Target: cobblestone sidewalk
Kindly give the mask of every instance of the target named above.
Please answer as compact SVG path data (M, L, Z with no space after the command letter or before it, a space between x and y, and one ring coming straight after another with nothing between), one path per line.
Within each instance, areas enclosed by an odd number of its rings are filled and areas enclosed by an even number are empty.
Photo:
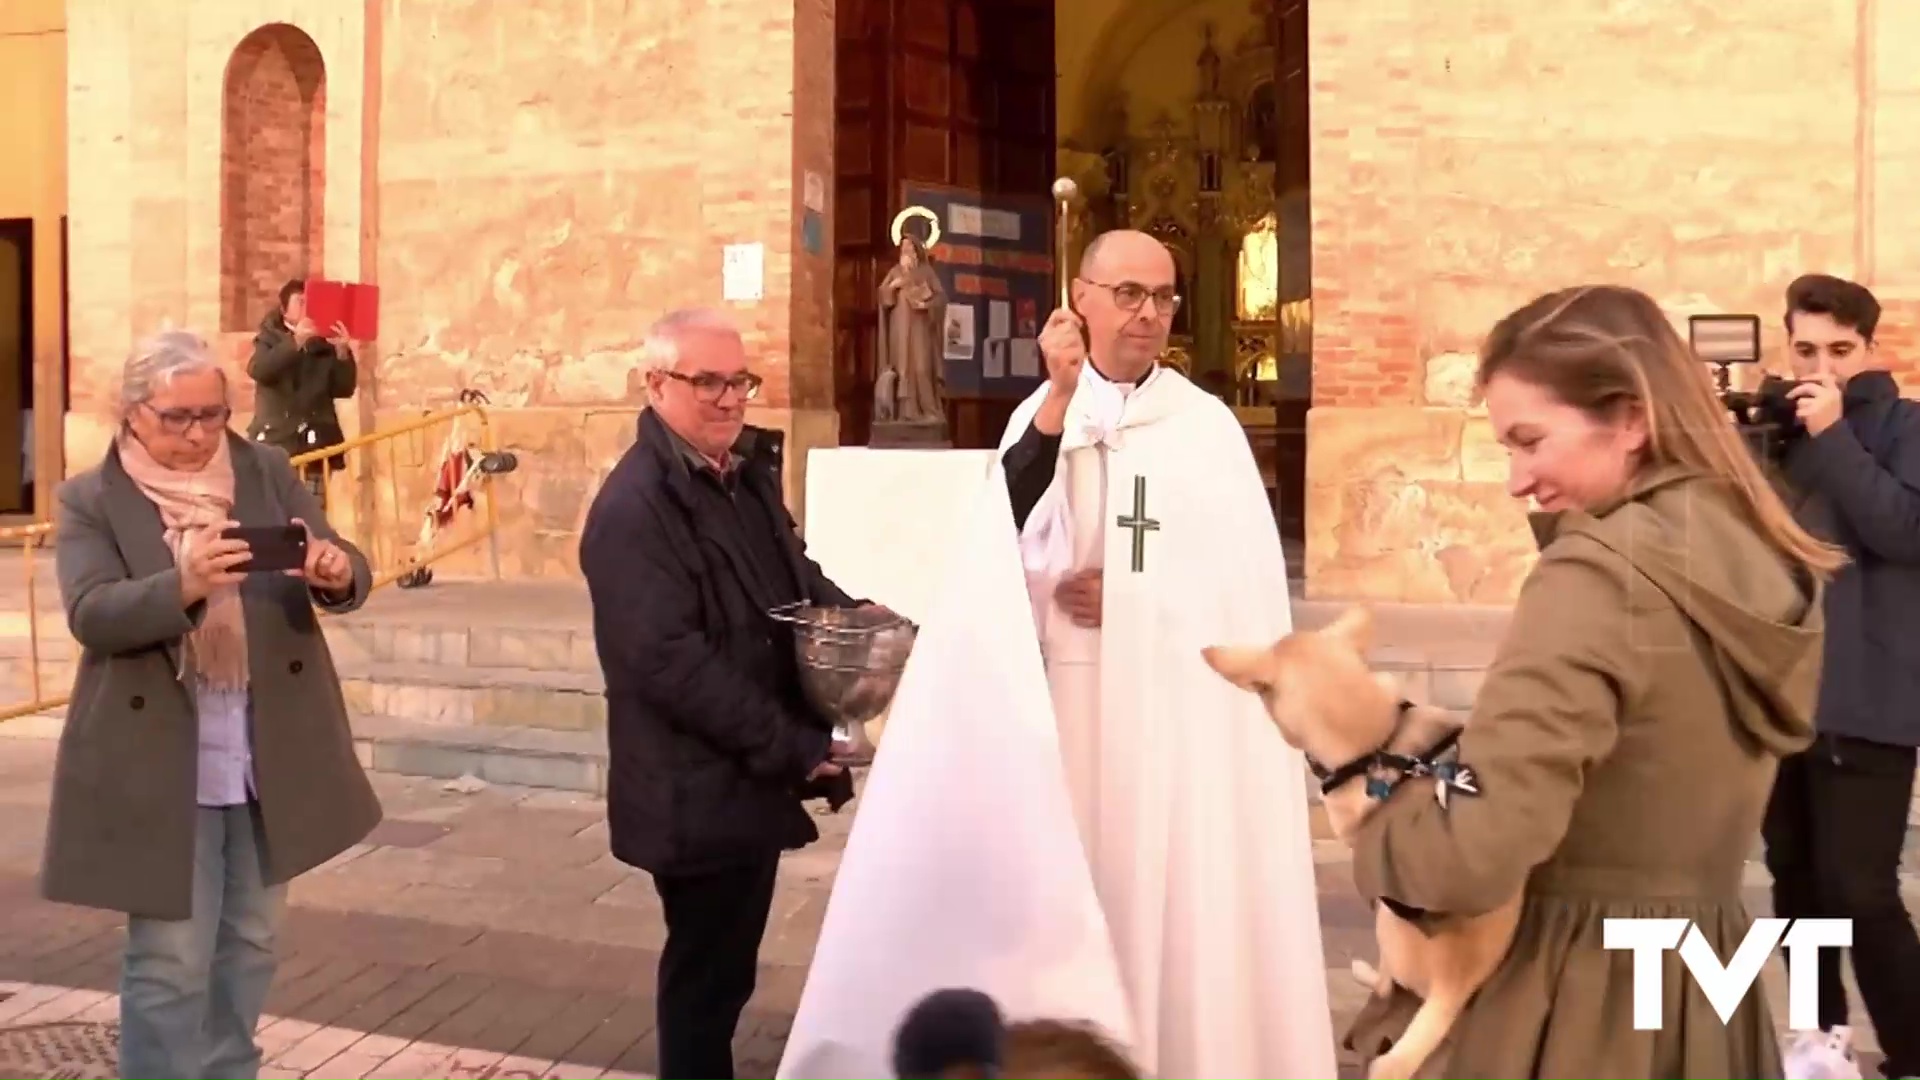
M267 1009L276 1019L260 1035L275 1076L640 1075L655 1069L652 986L664 925L648 879L609 858L601 805L581 796L494 787L463 795L437 782L381 774L374 777L389 818L366 843L294 884L282 963ZM47 904L34 893L53 748L44 740L0 738L0 981L28 986L0 1005L0 1030L54 1022L110 1023L124 930L113 914ZM738 1047L741 1076L771 1076L790 1024L851 816L844 814L822 818L823 843L787 858L762 957L759 987L742 1023ZM1343 1010L1357 1006L1359 991L1345 971L1354 949L1367 949L1367 913L1346 888L1343 866L1324 876L1329 953ZM26 1071L22 1036L0 1031L0 1075L55 1075ZM89 1076L82 1061L67 1061L68 1076Z
M375 775L388 820L367 841L294 885L278 974L261 1037L271 1076L366 1077L615 1077L648 1075L656 1066L651 989L664 925L648 879L609 858L601 804L575 795L494 787L463 794L435 781ZM106 913L49 904L36 897L36 882L54 745L42 739L0 738L0 1076L79 1078L115 1075L111 1057L123 920ZM759 986L741 1025L737 1051L741 1076L771 1076L791 1021L851 816L822 818L823 842L786 860L762 956ZM1343 850L1322 842L1318 875L1328 978L1338 1030L1364 997L1347 972L1353 956L1373 956L1370 915L1354 893ZM1786 1000L1777 966L1768 975L1776 1003ZM1764 911L1765 892L1755 889L1749 902Z

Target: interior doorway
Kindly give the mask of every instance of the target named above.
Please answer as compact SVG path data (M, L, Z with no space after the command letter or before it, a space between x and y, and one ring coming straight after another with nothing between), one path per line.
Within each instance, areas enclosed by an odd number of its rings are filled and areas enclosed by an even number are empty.
M1041 262L1051 265L1045 202L1055 174L1054 0L841 0L836 11L836 396L843 444L866 445L873 431L874 386L880 349L880 287L901 258L892 225L903 209L941 199L977 218L1018 207L1030 215L1016 237L961 235L941 221L949 247L958 244L981 258L1030 256L1037 243ZM993 445L1023 393L1012 383L982 387L978 378L947 378L946 416L951 444L962 449ZM964 309L983 325L991 310L972 295L947 295L940 333L941 353L953 352L946 339ZM921 241L932 235L925 216L901 223Z
M1039 321L1054 302L1051 183L1064 174L1079 186L1069 260L1097 230L1126 226L1152 232L1174 251L1184 298L1168 360L1237 408L1267 478L1292 567L1299 568L1305 504L1305 422L1312 382L1307 0L840 0L836 32L836 397L843 444L867 445L873 430L874 383L881 347L880 287L901 258L895 218L917 206L943 230L934 251L947 287L941 339L949 439L957 449L993 446L1013 408L1038 380L1019 376L1018 339L1022 302L1032 305L1036 251L1042 268ZM920 217L901 225L920 239L929 235Z
M34 285L34 232L32 219L0 219L0 514L31 514L35 508L34 467L34 371L35 343L33 309Z

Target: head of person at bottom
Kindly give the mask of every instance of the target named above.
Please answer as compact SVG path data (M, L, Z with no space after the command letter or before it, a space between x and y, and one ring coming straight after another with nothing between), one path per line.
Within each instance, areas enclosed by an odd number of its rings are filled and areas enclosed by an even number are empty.
M204 340L190 331L174 330L158 333L140 342L123 367L121 394L122 437L136 440L158 464L177 472L199 472L209 464L224 439L231 414L227 378Z
M1092 1025L1078 1022L1042 1019L1016 1022L1007 1030L1005 1075L1030 1080L1140 1080L1142 1073L1121 1048Z
M763 379L749 370L749 358L740 332L726 316L712 309L680 309L660 319L649 330L643 348L643 367L650 407L668 429L717 467L724 468L743 430L747 404L758 395Z
M1069 291L1074 309L1085 325L1088 353L1095 367L1109 379L1129 384L1144 378L1166 347L1174 316L1182 300L1176 290L1176 263L1165 245L1149 234L1131 230L1115 230L1096 237L1087 247Z
M1581 286L1543 295L1499 321L1483 343L1477 383L1495 433L1509 454L1508 492L1548 512L1577 511L1599 513L1627 498L1644 473L1663 467L1681 467L1727 484L1756 530L1784 556L1824 576L1844 563L1843 554L1798 527L1738 434L1715 393L1706 367L1680 338L1660 307L1644 293L1617 286Z

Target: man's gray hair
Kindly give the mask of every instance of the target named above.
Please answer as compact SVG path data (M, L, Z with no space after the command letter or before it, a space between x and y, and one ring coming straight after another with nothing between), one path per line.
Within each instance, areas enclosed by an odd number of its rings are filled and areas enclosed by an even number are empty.
M120 394L121 415L124 419L136 407L149 401L179 375L210 370L222 372L223 385L226 377L206 341L197 334L186 330L164 330L138 342L123 366Z
M718 332L739 335L739 329L725 313L705 306L673 310L655 321L648 330L642 348L640 367L643 372L669 371L679 362L681 338L691 332Z

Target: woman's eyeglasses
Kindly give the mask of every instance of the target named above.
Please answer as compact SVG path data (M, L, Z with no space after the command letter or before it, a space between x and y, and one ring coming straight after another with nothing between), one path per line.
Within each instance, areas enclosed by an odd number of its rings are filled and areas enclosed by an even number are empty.
M763 378L753 373L742 373L729 377L708 373L691 376L669 371L664 373L669 378L687 384L697 399L703 403L712 404L719 402L726 390L732 390L744 401L750 401L756 398L763 384Z
M171 435L183 435L196 425L211 432L223 429L231 418L232 410L226 406L213 406L197 409L175 408L159 409L143 402L143 406L153 415L164 432Z

